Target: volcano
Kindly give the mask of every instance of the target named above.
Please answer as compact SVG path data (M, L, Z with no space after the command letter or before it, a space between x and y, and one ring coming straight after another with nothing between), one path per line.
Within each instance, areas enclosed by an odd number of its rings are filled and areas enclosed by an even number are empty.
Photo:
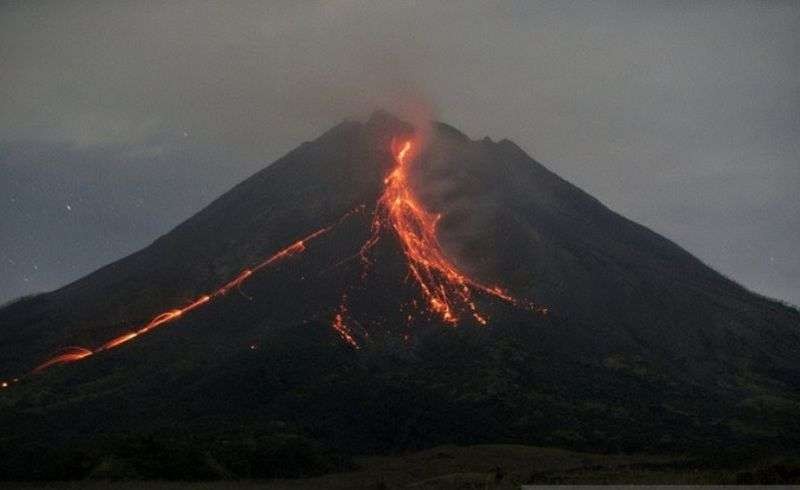
M297 433L351 452L395 450L443 443L516 442L611 450L717 446L721 444L796 445L800 440L796 416L800 401L800 315L797 310L752 293L708 267L669 240L617 214L545 168L510 141L472 140L450 126L437 122L426 132L379 110L366 122L346 121L274 162L144 249L53 292L20 300L0 310L0 408L9 428L3 435L6 446L36 439L66 444L99 434L180 430L199 436L217 437L248 431Z

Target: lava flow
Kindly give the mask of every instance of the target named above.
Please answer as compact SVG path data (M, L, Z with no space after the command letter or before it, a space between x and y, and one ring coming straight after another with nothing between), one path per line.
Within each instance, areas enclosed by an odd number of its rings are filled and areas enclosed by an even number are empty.
M478 310L474 297L478 293L512 304L546 313L546 309L516 299L499 287L486 285L470 277L459 269L445 256L437 237L437 225L442 215L429 212L416 197L410 185L408 169L415 146L410 139L392 147L395 165L384 181L384 188L373 211L369 237L361 246L356 256L362 260L362 280L366 277L373 261L369 253L387 233L397 237L407 262L408 274L421 293L423 301L412 300L410 306L416 313L436 317L446 324L456 325L464 315L481 325L486 325L489 317ZM55 365L76 362L123 345L153 330L175 321L184 315L207 304L234 289L241 291L240 286L257 272L305 251L307 243L329 232L351 215L366 208L362 205L348 212L332 225L318 230L280 250L253 267L245 269L211 293L200 295L185 306L164 311L145 324L105 342L93 350L83 347L70 347L37 366L31 373L37 373ZM360 347L347 322L350 315L346 291L330 325L343 341L355 348ZM5 388L19 379L1 382L0 387ZM411 313L406 318L409 323L414 319Z
M244 270L237 276L209 294L201 295L184 307L168 310L157 315L151 321L140 327L111 339L93 350L83 347L67 347L59 354L45 361L33 369L32 373L39 373L54 365L76 362L82 360L100 352L116 348L134 339L166 324L172 322L189 312L207 304L216 298L224 295L234 288L238 288L257 271L267 268L285 259L301 253L306 250L307 243L329 232L345 219L363 209L363 205L345 214L335 223L327 227L317 230L277 252L253 267ZM0 387L5 388L9 386L9 382L3 382ZM11 382L17 382L16 378Z
M410 276L416 284L425 300L427 312L439 317L446 324L454 325L458 323L462 314L467 314L480 325L486 325L489 318L478 310L474 297L476 291L512 304L518 304L517 300L497 286L488 286L473 279L457 268L444 254L437 237L437 225L442 215L427 211L414 194L409 181L408 166L415 148L411 139L398 145L393 143L395 165L384 181L384 190L376 204L371 225L371 234L361 247L359 255L364 265L362 279L366 276L371 261L369 254L385 233L393 231L400 243L406 259ZM344 314L348 311L346 295L345 295L332 323L333 328L349 343L356 346L349 328L345 325ZM409 314L407 321L413 319Z

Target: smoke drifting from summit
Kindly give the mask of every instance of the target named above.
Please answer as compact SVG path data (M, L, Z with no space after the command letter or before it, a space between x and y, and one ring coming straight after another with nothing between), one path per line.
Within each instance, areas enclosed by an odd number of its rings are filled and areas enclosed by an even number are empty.
M433 115L424 80L426 49L409 30L408 6L358 7L354 5L244 2L233 9L223 4L184 2L157 2L149 4L45 2L4 8L2 19L4 65L13 69L4 75L6 95L0 105L6 117L0 124L0 137L44 137L85 145L136 141L162 130L186 130L193 139L222 145L263 163L346 117L362 118L378 107L419 122ZM397 24L382 22L383 17L399 19Z

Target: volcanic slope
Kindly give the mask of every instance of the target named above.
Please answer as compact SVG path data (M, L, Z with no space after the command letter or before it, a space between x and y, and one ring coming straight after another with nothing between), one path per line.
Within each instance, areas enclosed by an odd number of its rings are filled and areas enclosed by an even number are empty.
M706 266L674 243L620 216L538 164L510 141L472 140L441 122L423 134L387 113L377 112L366 123L345 122L273 163L146 248L57 291L18 301L0 310L0 373L13 384L0 394L6 419L17 421L7 438L22 440L31 432L61 441L86 433L175 429L210 435L243 430L294 431L350 451L405 448L445 442L507 441L584 447L633 448L735 443L781 445L797 441L800 432L795 421L800 387L800 317L797 311L751 293Z

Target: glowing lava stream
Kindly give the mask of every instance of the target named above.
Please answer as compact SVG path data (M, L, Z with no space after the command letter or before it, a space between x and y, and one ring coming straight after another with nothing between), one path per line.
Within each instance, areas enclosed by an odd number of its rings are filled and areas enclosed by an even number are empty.
M473 297L476 291L508 303L547 314L547 309L519 301L497 286L488 286L471 278L461 271L444 255L436 234L438 222L442 215L428 212L413 194L408 176L408 166L414 147L412 140L407 140L398 146L393 143L395 166L384 181L384 190L377 202L372 217L370 237L362 244L357 255L363 263L362 279L366 277L371 261L369 255L385 232L392 233L398 238L407 261L409 276L415 282L424 298L427 312L439 317L446 324L457 325L463 312L480 325L486 325L489 319L478 310ZM145 325L109 340L93 350L83 347L69 347L36 367L31 373L37 373L55 365L80 361L98 353L116 348L209 303L233 289L237 289L255 273L304 251L308 242L328 233L351 215L364 209L363 205L350 211L330 226L318 230L293 243L251 268L245 269L234 278L211 293L201 295L185 306L160 313ZM346 291L330 325L343 340L355 348L360 348L354 335L346 323L349 313ZM0 388L6 388L12 383L19 382L18 378L0 383ZM415 299L412 304L418 311L423 309ZM411 321L413 316L408 314L407 321Z
M120 346L138 337L175 320L193 310L197 309L218 297L224 295L232 289L237 288L255 273L292 256L302 253L306 248L307 243L327 233L352 214L363 209L363 205L347 213L335 223L329 226L318 230L306 236L274 254L254 267L244 270L232 280L226 283L210 294L203 294L184 307L166 311L156 316L148 323L134 330L121 335L110 340L93 350L83 347L67 347L59 354L45 361L33 369L32 373L39 373L54 365L74 362L82 360L100 352L110 350ZM5 388L9 386L9 382L3 382L0 387ZM11 382L18 382L17 377Z
M486 325L489 319L477 309L473 296L477 291L515 305L521 304L498 286L487 286L469 277L455 266L444 254L437 237L437 225L442 215L428 212L414 195L408 176L408 168L411 155L415 149L412 140L407 140L398 146L393 143L395 166L384 181L384 191L376 204L371 225L371 235L364 243L358 253L364 264L362 278L366 277L371 261L368 253L379 241L384 231L393 231L398 238L407 261L410 276L417 285L427 304L426 309L447 324L457 325L461 311L466 313L481 325ZM357 347L350 330L345 324L344 316L348 312L346 293L331 325L345 341ZM526 308L532 305L523 304Z

